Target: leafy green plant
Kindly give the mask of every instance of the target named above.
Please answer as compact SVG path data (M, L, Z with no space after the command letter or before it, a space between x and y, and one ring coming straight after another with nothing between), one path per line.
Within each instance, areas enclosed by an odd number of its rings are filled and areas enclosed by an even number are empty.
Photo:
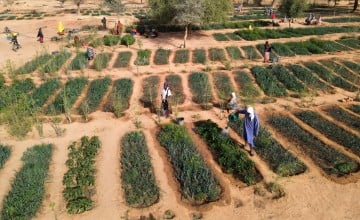
M260 59L263 57L259 55L259 54L255 48L256 47L250 46L242 46L241 49L245 52L245 56L246 58L251 60Z
M10 156L11 152L11 148L9 146L1 145L0 143L0 169L3 168L4 165L7 160Z
M172 97L170 99L170 104L183 104L185 100L185 96L183 92L184 90L182 84L182 80L180 76L178 75L173 74L166 76L166 78L165 79L168 84L170 88L172 93Z
M214 82L215 87L217 91L217 94L221 102L226 102L231 97L231 93L234 92L234 88L230 80L230 78L227 74L219 72L217 72L213 74Z
M88 64L88 60L86 54L87 53L78 53L75 57L71 62L68 67L68 69L73 70L81 70L86 68Z
M246 153L241 150L236 142L227 135L221 134L221 128L218 127L216 123L215 123L210 120L204 121L199 121L195 123L196 132L205 140L212 152L216 160L222 168L225 171L232 174L237 178L249 185L255 184L257 182L261 179L260 173L257 170L253 161L250 160L246 155Z
M145 108L151 108L149 109L153 112L156 112L157 100L159 96L158 97L158 92L159 88L160 80L159 76L152 76L145 78L143 81L143 95L140 100L143 104Z
M6 107L16 103L20 103L21 102L17 101L20 97L21 96L28 96L29 93L35 89L35 85L32 79L28 78L27 78L23 80L19 80L15 79L12 83L10 87L5 87L7 86L2 87L0 91L0 110L1 110Z
M151 51L147 49L139 49L137 52L137 57L134 64L137 65L141 66L144 65L149 65L150 60L149 62Z
M177 50L175 53L174 61L172 62L177 63L185 63L189 62L189 51L187 50Z
M228 46L230 47L226 47L226 50L229 56L232 60L241 60L239 59L243 58L240 51L238 47L234 46Z
M128 34L124 35L121 39L121 44L124 45L128 46L129 48L129 46L134 44L135 43L135 39L132 35Z
M276 97L285 96L287 93L285 87L277 80L275 76L266 69L259 66L254 66L251 70L258 84L267 95Z
M255 98L259 96L260 96L260 91L255 87L251 78L249 74L241 71L237 71L234 73L234 77L236 84L237 84L240 91L240 95L245 97L248 98Z
M41 108L49 98L56 90L60 88L61 84L61 83L59 79L49 79L51 80L47 80L43 83L36 89L34 91L31 95L32 98L34 102L34 106L38 108Z
M275 173L281 176L288 176L297 175L302 173L306 171L306 167L304 163L294 156L277 141L266 128L262 126L260 129L259 134L255 139L256 152L269 166ZM240 136L244 135L243 134L243 127L244 119L239 119L241 120L231 122L229 123L230 127Z
M229 41L229 39L225 34L221 33L214 33L212 34L216 41Z
M293 76L284 66L278 65L274 65L272 68L273 75L274 74L277 78L277 79L285 85L287 89L298 93L302 93L307 91L306 87Z
M106 68L108 64L112 57L112 53L101 53L97 55L96 56L94 60L93 68L97 70L97 71L101 71L105 68Z
M324 109L322 110L325 112L333 118L338 121L340 121L345 124L351 127L351 128L360 132L360 122L359 117L357 117L349 113L340 107L338 106L331 106Z
M217 179L211 170L206 164L204 160L201 156L186 130L185 127L173 124L166 124L161 130L158 135L159 142L167 151L175 172L175 176L180 184L182 196L193 205L198 205L217 200L220 198L222 190L220 185Z
M57 72L63 65L71 56L71 53L65 50L64 50L59 53L53 56L53 58L48 61L41 69L40 67L40 73L44 74L45 73L53 74Z
M35 217L36 213L40 207L45 194L45 187L44 185L48 175L49 166L53 147L51 144L37 145L27 150L23 155L21 159L23 162L23 166L16 175L11 185L11 189L5 198L4 197L3 207L1 211L1 219L26 219Z
M35 70L46 63L51 57L51 55L47 53L43 53L45 54L40 54L35 57L35 58L30 61L26 62L22 67L16 70L17 74L26 74L34 72Z
M87 102L88 108L89 113L96 111L101 101L108 90L108 88L112 81L109 77L104 77L106 78L96 79L92 81L91 82L85 98L86 102ZM80 108L80 112L82 112Z
M156 183L150 156L148 151L145 137L143 133L139 131L135 131L126 134L121 141L121 164L122 174L121 172L122 185L125 192L125 198L128 204L132 207L142 208L150 206L155 203L159 200L159 189Z
M169 57L171 52L170 50L166 50L161 48L159 49L155 52L154 63L157 65L164 65L169 63Z
M192 92L193 96L193 101L199 104L206 105L212 100L212 93L208 75L204 73L191 73L188 79L190 88Z
M198 63L205 64L207 60L206 57L206 53L204 49L195 49L193 52L192 62L194 63Z
M133 89L133 82L131 79L127 78L123 78L115 81L114 84L113 88L105 105L104 109L105 111L114 112L117 117L121 116L124 110L128 109L129 105L129 100L131 96Z
M120 40L120 36L116 35L106 35L103 37L104 45L109 46L113 46L119 44Z
M360 138L348 132L342 128L337 126L336 124L329 121L323 118L318 114L314 112L310 111L301 111L303 112L299 112L295 113L295 116L321 133L331 140L332 140L342 145L353 152L354 153L359 156L360 154Z
M129 67L129 64L132 54L130 51L126 51L122 52L119 52L118 56L114 64L113 68L116 68Z
M288 117L277 115L273 115L267 119L268 123L277 131L284 137L291 141L291 143L302 151L306 153L323 171L329 175L334 174L341 176L346 175L359 170L359 165L356 161L352 159L335 149L325 144L317 138L312 134L304 130L294 121ZM339 169L339 167L343 167L346 163L348 169Z

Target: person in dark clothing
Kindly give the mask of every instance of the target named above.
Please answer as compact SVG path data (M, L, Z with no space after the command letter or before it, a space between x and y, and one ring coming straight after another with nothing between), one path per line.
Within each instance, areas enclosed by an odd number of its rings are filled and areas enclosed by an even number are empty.
M163 89L161 93L162 105L162 109L166 118L168 118L170 114L169 105L167 98L171 96L172 96L172 94L169 86L167 82L165 82L163 88Z
M270 42L266 41L264 47L264 62L270 62L270 56L271 50L274 48L268 43Z
M37 36L39 42L42 43L43 43L43 40L44 36L42 30L42 28L39 28Z
M107 22L105 17L103 17L101 21L103 26L103 29L106 30L107 28L106 22Z

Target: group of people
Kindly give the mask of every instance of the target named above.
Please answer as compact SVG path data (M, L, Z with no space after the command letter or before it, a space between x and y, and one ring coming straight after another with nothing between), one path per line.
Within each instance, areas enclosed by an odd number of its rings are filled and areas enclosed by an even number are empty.
M315 24L317 25L321 25L322 21L322 19L320 15L317 19L314 14L310 13L308 16L307 18L306 16L305 23L307 25Z

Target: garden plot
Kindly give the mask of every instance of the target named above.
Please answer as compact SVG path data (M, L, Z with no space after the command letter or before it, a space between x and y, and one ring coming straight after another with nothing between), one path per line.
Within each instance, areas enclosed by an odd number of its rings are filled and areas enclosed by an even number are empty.
M229 136L221 134L222 129L218 127L218 125L210 120L202 121L195 122L195 128L200 137L205 140L214 156L215 159L225 172L230 173L236 178L249 185L259 182L262 178L260 174L256 168L254 162L249 159L244 151L240 150L239 145L232 139Z
M104 111L109 112L113 112L118 118L122 115L125 110L129 108L129 101L133 91L133 86L134 82L131 79L127 78L123 78L115 81L112 90L104 107Z
M189 86L192 92L193 96L193 98L192 98L194 102L200 104L204 107L206 108L209 102L211 102L213 98L210 84L208 75L204 73L193 73L191 74L190 74L188 79L189 83Z
M309 87L314 90L320 90L324 92L331 92L333 89L329 86L324 83L317 78L307 69L299 65L288 65L287 68L291 70L297 78L301 80L303 83Z
M54 101L49 105L46 111L47 115L48 114L54 115L63 113L72 107L72 106L80 95L83 90L89 81L85 78L79 77L81 78L76 78L68 80L60 92L56 97Z
M255 78L257 83L265 93L266 95L271 96L279 97L287 95L287 93L285 87L279 82L275 76L266 69L262 67L258 66L254 66L251 70Z
M304 130L293 120L288 117L277 115L275 115L268 118L267 120L270 125L284 137L287 139L296 147L301 151L306 153L313 161L317 165L328 175L336 174L337 176L341 176L356 172L359 170L359 165L356 161L352 159L335 149L325 144L317 138L312 134Z
M211 170L207 165L194 144L185 127L173 124L170 124L163 126L158 135L158 139L160 143L167 151L175 172L175 176L180 185L182 195L191 205L199 205L220 199L222 190L218 180Z
M183 104L185 100L184 90L182 84L182 80L180 76L178 75L173 74L172 75L168 75L165 79L171 89L172 95L169 100L170 104L173 105Z
M137 51L137 57L134 63L136 65L140 66L149 65L150 63L150 61L151 51L147 49L141 49Z
M208 55L210 60L213 61L219 61L221 62L226 60L226 58L225 54L224 49L220 48L210 48L209 51L209 55Z
M30 61L27 62L21 67L15 71L18 74L26 74L34 72L37 69L42 66L50 60L52 56L50 54L46 53L38 55L35 58Z
M307 45L303 42L287 42L283 44L285 45L283 46L285 46L295 53L297 55L311 55L311 53L308 49Z
M40 69L40 73L44 74L45 73L53 74L57 73L67 60L71 57L71 53L67 51L64 50L57 54L51 59L43 66Z
M35 89L35 90L31 95L32 99L34 102L34 106L37 108L41 108L49 98L55 91L59 89L62 84L61 84L60 80L56 79L50 79L41 84L39 88Z
M272 43L271 45L273 46L273 50L280 56L295 56L295 54L289 47L282 43ZM259 51L263 51L263 46L261 43L262 49Z
M189 61L189 51L187 50L178 50L174 52L176 53L175 54L173 62L176 63L188 63Z
M169 63L169 57L171 52L170 50L166 50L161 48L159 49L155 52L154 60L154 64L159 65L164 65Z
M21 100L22 96L26 96L32 91L36 88L34 83L32 79L28 78L21 80L15 79L11 85L9 87L5 86L1 88L0 89L0 110L1 110Z
M216 41L229 41L229 38L227 37L228 36L222 33L214 33L213 36L214 37Z
M311 111L301 111L303 112L298 112L294 115L304 122L323 134L324 135L329 139L334 141L342 145L346 148L350 150L355 154L359 156L360 156L360 138L348 132L342 128L337 126L336 124L326 120L316 113Z
M351 82L352 82L356 85L360 85L360 76L351 72L345 67L333 61L329 60L320 60L319 62L326 67L331 69L337 74L341 76Z
M99 150L101 146L101 143L97 136L94 136L90 138L84 135L79 142L74 142L67 148L69 149L68 158L65 164L68 168L68 171L64 174L63 181L64 188L63 195L66 202L66 208L69 214L77 214L82 213L89 210L93 208L94 202L91 197L95 194L95 178L96 172L95 163L95 159Z
M340 44L334 41L324 40L323 40L316 38L312 38L308 41L310 42L314 45L324 50L324 52L333 52L346 51L351 50L350 48Z
M226 103L230 99L231 95L232 92L236 92L234 90L234 88L230 80L230 77L225 73L217 72L213 74L213 76L215 88L217 91L217 93L219 100L221 104Z
M105 68L106 68L108 64L112 57L112 53L99 53L101 54L97 54L95 57L93 65L93 68L97 70L97 71L101 71Z
M7 146L0 144L0 169L3 168L3 167L5 163L8 159L10 156L11 152L11 148L8 146Z
M121 141L121 174L122 186L125 192L125 199L127 203L132 207L141 208L148 207L155 203L159 200L159 187L157 186L147 146L146 141L144 134L140 131L136 131L125 134Z
M351 92L357 91L357 90L356 86L350 83L344 79L335 74L334 74L329 70L323 66L315 62L307 62L303 64L314 73L318 75L320 78L334 86L338 87Z
M354 62L343 60L340 62L355 73L358 74L360 74L360 64Z
M234 33L226 33L225 35L230 39L234 41L238 41L242 40L239 36Z
M27 219L34 218L42 203L42 201L45 196L45 187L44 185L47 180L49 167L52 154L53 146L49 144L37 145L30 148L24 153L21 159L23 163L22 167L16 174L12 182L10 190L4 200L1 212L1 219Z
M307 168L304 163L294 156L277 141L265 127L261 127L259 134L255 139L256 152L269 166L271 170L280 176L288 176L297 175L305 172ZM229 123L230 127L240 136L244 135L243 134L243 126L244 120L240 119L237 121Z
M207 60L206 55L206 51L203 49L196 49L193 51L192 62L194 63L198 63L205 64Z
M244 72L239 71L235 71L237 72L234 72L234 77L236 84L237 84L240 91L240 95L246 98L255 98L260 96L261 94L259 90L255 87L252 79L249 74Z
M150 108L150 111L155 112L156 112L156 109L160 106L157 106L157 101L159 96L158 91L160 87L160 80L159 76L152 76L145 78L143 81L143 94L140 100L143 104L145 108Z
M242 57L243 59L243 57L239 48L235 46L229 46L225 48L231 60L240 60Z
M356 104L352 104L354 105L350 105L348 108L355 113L360 115L360 105Z
M104 77L106 78L96 79L92 81L91 82L85 98L80 105L78 110L81 114L86 115L89 113L96 111L101 101L108 90L108 88L110 85L112 81L109 77Z
M123 52L119 52L119 53L115 62L113 66L113 68L118 68L129 67L130 60L132 56L132 53L129 51L125 51Z
M276 76L278 80L284 84L288 90L298 93L302 93L307 92L307 88L300 82L283 66L279 65L276 65L272 67L272 73Z
M360 22L360 17L334 17L336 18L331 18L323 19L324 22L335 23L339 23L354 22Z
M87 68L88 64L88 59L86 55L86 53L82 52L80 54L79 52L71 62L68 67L69 70L83 70L83 69Z
M338 121L343 123L348 126L357 131L360 132L360 117L357 117L349 113L340 107L338 106L332 106L322 110L325 112L333 118Z
M360 40L359 38L351 37L344 37L338 40L335 41L346 46L356 49L360 49Z
M262 59L262 55L261 57L257 51L254 46L244 46L240 48L245 52L245 56L246 58L251 60Z

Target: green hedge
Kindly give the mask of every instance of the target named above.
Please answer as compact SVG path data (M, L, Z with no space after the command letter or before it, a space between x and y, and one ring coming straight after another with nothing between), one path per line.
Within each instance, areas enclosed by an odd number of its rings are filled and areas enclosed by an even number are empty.
M131 207L142 208L150 206L155 203L159 200L159 188L156 183L155 177L144 134L140 131L135 131L126 134L121 141L121 171L122 186L125 192L125 198L127 202Z
M129 51L125 51L123 52L119 52L118 56L113 66L113 68L116 68L129 67L130 60L132 56L132 53Z
M89 113L96 111L99 106L100 103L104 96L107 92L110 85L112 81L109 77L104 77L106 78L96 79L92 81L91 82L85 98L83 102L80 104L79 109L80 112L84 110L80 107L86 103Z
M190 88L193 96L192 98L194 102L200 104L205 105L211 101L213 97L212 96L211 86L210 84L208 75L204 73L196 73L196 72L190 74L188 79Z
M216 177L207 165L194 144L191 138L184 127L173 124L169 124L164 126L163 126L158 135L159 142L167 151L175 172L175 176L179 183L181 188L181 195L193 205L198 205L213 201L220 199L222 190L220 185Z
M35 90L31 95L32 98L34 102L34 106L38 108L41 108L49 98L56 90L60 88L61 84L60 80L58 79L50 79L41 84L40 87Z
M0 143L0 169L3 168L3 167L5 163L8 159L10 156L11 152L11 148L9 146L1 145Z
M235 78L234 76L235 81L237 84L240 91L240 95L249 98L255 98L259 96L260 96L260 91L255 87L252 79L249 74L241 71L238 71L234 73Z
M115 81L112 90L104 107L104 111L110 112L114 112L116 116L120 117L119 116L123 113L122 112L129 108L129 101L132 94L133 88L133 84L134 84L132 80L128 78L123 78Z
M25 151L21 159L23 163L22 167L16 174L11 185L11 189L3 200L3 207L1 211L1 219L30 219L34 217L41 206L43 198L45 197L45 187L44 185L47 179L50 162L51 159L53 146L49 144L37 145Z
M349 113L340 107L338 106L331 106L324 109L322 110L325 112L333 118L338 121L345 124L353 129L358 131L359 133L360 131L360 118L353 115Z
M285 87L277 80L275 76L266 69L262 67L258 66L254 66L256 67L251 68L252 73L254 76L258 85L262 88L266 95L271 96L279 97L287 95L287 93Z

